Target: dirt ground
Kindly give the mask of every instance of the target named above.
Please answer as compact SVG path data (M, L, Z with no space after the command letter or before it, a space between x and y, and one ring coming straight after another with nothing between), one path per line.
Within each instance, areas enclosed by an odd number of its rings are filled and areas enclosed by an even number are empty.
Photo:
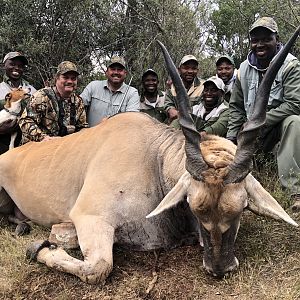
M30 235L23 237L14 237L13 227L7 223L6 219L2 217L0 224L0 299L90 299L121 299L224 299L300 299L300 240L299 229L288 225L258 217L247 211L244 215L236 244L236 255L240 263L239 270L221 280L216 280L206 274L202 266L202 250L199 245L188 246L167 251L163 250L152 252L135 252L121 249L117 246L114 250L114 268L105 285L92 286L84 283L74 276L52 270L43 265L33 262L29 262L25 257L26 246L33 240L47 238L50 230L35 226ZM80 251L72 251L72 255L80 257ZM293 215L294 219L299 222L300 215Z

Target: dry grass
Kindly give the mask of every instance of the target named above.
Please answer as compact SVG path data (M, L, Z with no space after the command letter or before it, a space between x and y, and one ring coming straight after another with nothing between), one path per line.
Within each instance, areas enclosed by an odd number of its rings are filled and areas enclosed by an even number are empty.
M32 232L29 236L17 238L13 236L13 229L3 217L0 222L0 299L55 299L60 300L69 299L102 299L106 300L143 299L237 299L277 299L291 300L300 299L300 241L299 230L289 225L258 217L246 211L243 218L236 244L236 254L240 262L239 270L223 280L216 280L208 276L202 268L202 251L198 245L184 247L170 251L150 252L146 253L125 251L119 248L114 249L114 269L104 286L91 286L82 282L74 276L51 270L45 266L37 263L31 263L25 259L25 247L33 240L47 238L49 231L34 225ZM286 208L289 204L289 200L279 186L277 178L271 168L268 172L258 177ZM300 215L293 214L294 219L300 223ZM80 255L79 250L72 254Z

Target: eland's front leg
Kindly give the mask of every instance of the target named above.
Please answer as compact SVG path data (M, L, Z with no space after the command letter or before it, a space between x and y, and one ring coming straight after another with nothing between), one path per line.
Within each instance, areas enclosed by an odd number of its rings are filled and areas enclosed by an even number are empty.
M86 216L76 217L73 221L76 229L79 243L84 259L83 261L70 256L66 251L61 248L57 248L49 243L39 243L38 245L34 244L31 247L29 255L30 256L40 262L45 264L49 267L57 270L75 275L85 282L92 284L103 283L111 271L113 266L113 256L112 252L114 236L114 228L108 223L103 221L100 217L88 215Z

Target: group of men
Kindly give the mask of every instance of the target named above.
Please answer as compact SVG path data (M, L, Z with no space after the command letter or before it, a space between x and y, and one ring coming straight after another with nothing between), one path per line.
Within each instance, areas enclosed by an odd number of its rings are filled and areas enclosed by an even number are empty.
M21 77L28 62L25 56L18 52L11 52L5 56L3 61L5 72L4 80L0 85L0 110L1 101L12 88L21 87L30 87L32 96L24 104L24 109L19 119L19 126L23 144L29 141L46 141L78 131L85 128L97 125L104 118L126 111L141 111L147 113L158 120L180 129L176 104L176 91L172 84L166 92L160 91L158 74L151 68L142 73L142 92L140 97L137 90L124 82L127 74L127 69L124 59L120 57L113 57L107 66L106 80L93 81L86 86L80 96L75 94L79 72L75 64L68 61L63 62L58 66L54 87L47 87L37 91ZM216 74L205 81L198 78L199 62L194 55L185 55L179 63L178 70L188 95L196 127L200 135L213 134L222 136L236 143L238 134L246 120L251 116L258 86L273 59L282 47L279 40L277 23L271 17L262 17L255 22L250 29L249 34L251 49L247 58L236 72L233 59L227 55L219 57L216 63ZM260 148L266 152L271 151L277 143L277 159L279 176L283 187L288 189L295 201L293 208L300 209L300 138L298 141L300 126L300 64L297 58L289 54L277 75L270 93L266 123L260 138ZM0 128L0 154L7 150L9 132Z

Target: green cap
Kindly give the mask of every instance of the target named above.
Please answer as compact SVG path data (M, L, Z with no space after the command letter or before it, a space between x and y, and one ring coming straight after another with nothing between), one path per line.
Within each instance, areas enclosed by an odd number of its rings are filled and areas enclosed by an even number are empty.
M27 59L22 53L18 52L10 52L6 54L3 60L3 64L4 63L8 60L18 58L23 61L24 65L28 65L28 61Z
M216 66L218 66L221 62L225 61L230 62L228 63L234 66L235 64L233 58L227 55L222 55L224 56L220 56L216 61Z
M125 70L126 68L126 64L124 58L119 56L113 56L109 62L108 61L107 68L114 64L118 64L122 66Z
M64 74L68 72L74 72L78 74L76 75L80 75L80 73L78 71L77 66L72 62L68 61L65 61L61 62L58 66L57 70L57 74Z
M278 27L274 19L270 17L261 17L254 22L249 31L251 33L255 28L262 27L266 28L272 32L275 33L279 32L278 31Z
M158 74L152 69L150 68L148 69L143 73L142 78L143 80L145 76L146 77L148 74L152 74L156 76L157 78L158 76Z

